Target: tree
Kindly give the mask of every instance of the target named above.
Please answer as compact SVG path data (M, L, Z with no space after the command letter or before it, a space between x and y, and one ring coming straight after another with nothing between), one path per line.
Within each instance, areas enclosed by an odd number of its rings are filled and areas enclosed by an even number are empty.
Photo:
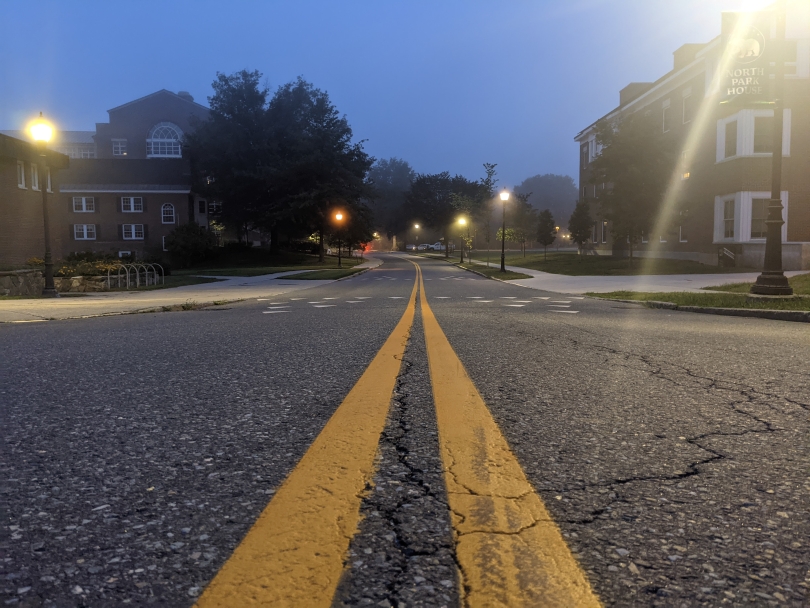
M369 196L370 190L365 178L374 161L363 149L363 142L352 143L352 131L345 116L340 115L327 94L300 78L278 88L268 106L268 118L275 157L275 166L267 173L273 198L283 203L288 219L295 224L305 226L319 235L320 261L324 261L324 238L328 228L328 216L335 207L354 207L347 212L357 212L360 208L360 199Z
M557 230L552 213L548 208L539 213L537 224L537 230L536 239L544 248L544 260L547 259L547 247L552 244L553 244L556 238Z
M374 163L368 174L368 181L374 191L369 198L374 215L374 224L382 229L389 238L406 227L409 218L404 217L403 208L406 196L416 175L410 164L401 159L393 157L389 159L381 159Z
M195 190L204 193L209 198L222 203L219 219L247 240L248 231L256 226L258 217L265 214L260 209L269 202L265 185L264 172L274 161L268 145L266 114L268 90L260 85L261 72L243 70L229 76L219 73L213 84L214 94L208 99L211 110L207 121L194 123L194 131L186 136L185 143L191 159Z
M568 228L571 235L571 239L578 245L580 256L584 245L588 241L592 234L593 219L591 218L589 205L586 200L580 200L577 204L569 220Z
M530 241L536 230L537 216L537 212L528 201L529 197L531 193L525 194L516 192L514 205L511 215L511 224L514 226L513 231L513 241L519 243L524 257L525 257L526 243Z
M538 174L525 180L514 189L516 193L529 194L528 202L538 209L549 209L556 218L564 223L570 216L579 197L577 188L572 177L566 175L550 174Z
M677 155L681 143L663 134L657 115L646 115L639 112L628 116L618 123L603 119L596 126L596 142L603 148L592 164L592 184L605 186L599 198L603 217L611 222L611 231L615 241L628 241L630 246L630 264L632 259L633 248L652 227L661 211L663 199L670 179L676 167Z

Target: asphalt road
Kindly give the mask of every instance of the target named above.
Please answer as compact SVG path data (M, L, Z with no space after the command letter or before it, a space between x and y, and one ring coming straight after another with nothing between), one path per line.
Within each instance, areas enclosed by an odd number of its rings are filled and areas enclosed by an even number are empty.
M402 318L414 283L415 267L401 256L388 256L382 266L358 277L265 300L205 310L64 321L1 327L0 412L3 435L0 549L3 602L18 606L192 605L238 545ZM426 296L437 319L601 602L618 606L807 605L810 594L810 334L803 324L663 311L542 292L491 281L435 261L413 258L422 266ZM337 606L458 606L461 596L452 522L449 515L421 317L417 312L378 452L378 468L362 499L359 532L351 539L333 604Z

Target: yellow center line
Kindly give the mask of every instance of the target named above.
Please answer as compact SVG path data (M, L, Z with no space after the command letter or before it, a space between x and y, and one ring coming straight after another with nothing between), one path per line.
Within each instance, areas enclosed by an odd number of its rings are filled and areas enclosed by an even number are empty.
M205 590L196 604L199 608L261 606L329 606L339 581L350 541L357 529L360 506L366 484L371 482L379 439L386 421L394 388L414 318L418 279L417 275L405 313L378 353L231 556Z
M465 606L525 606L593 607L601 606L584 573L572 554L538 494L534 490L480 395L438 323L427 301L421 270L418 274L422 315L437 418L440 447L456 544L456 555L460 570L461 594Z

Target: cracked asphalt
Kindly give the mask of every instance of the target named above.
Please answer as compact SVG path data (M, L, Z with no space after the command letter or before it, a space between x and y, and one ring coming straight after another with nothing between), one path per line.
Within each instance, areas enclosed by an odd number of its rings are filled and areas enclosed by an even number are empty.
M3 602L16 606L192 605L368 365L403 313L416 272L401 256L386 256L384 266L349 280L220 309L63 321L0 328L5 355L0 374L0 423L3 428L0 549ZM485 279L436 261L420 260L431 309L603 604L610 606L808 605L810 594L810 334L803 324L663 311L593 300L574 300ZM458 606L460 596L421 320L418 312L378 452L378 469L364 499L359 524L334 601L334 606ZM551 301L558 307L577 314L552 314Z

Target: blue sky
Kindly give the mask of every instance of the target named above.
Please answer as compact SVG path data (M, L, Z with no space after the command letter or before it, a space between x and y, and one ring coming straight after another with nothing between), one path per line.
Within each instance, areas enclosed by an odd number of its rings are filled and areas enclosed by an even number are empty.
M449 171L477 179L485 162L497 162L501 185L511 186L537 173L562 173L577 177L577 148L572 136L618 104L618 90L631 81L655 80L671 68L672 52L685 42L706 42L720 33L720 11L760 8L769 2L754 0L513 0L441 0L241 1L84 1L40 2L0 0L0 58L0 129L20 128L40 110L64 130L90 130L107 119L106 110L160 89L185 90L205 104L217 71L229 73L245 68L261 70L271 89L300 75L327 92L374 157L403 157L419 172Z

